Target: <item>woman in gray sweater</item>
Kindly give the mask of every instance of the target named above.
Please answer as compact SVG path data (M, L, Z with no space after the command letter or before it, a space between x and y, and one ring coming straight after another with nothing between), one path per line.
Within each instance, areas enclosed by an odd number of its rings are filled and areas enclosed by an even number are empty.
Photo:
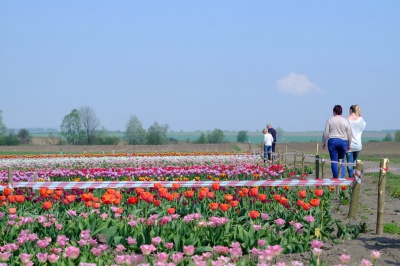
M323 148L325 150L327 141L331 163L333 178L338 178L338 166L337 162L344 159L346 152L350 150L351 136L351 131L349 122L341 116L342 114L342 107L339 105L335 105L333 109L333 117L329 118L326 124L324 133L322 138ZM345 171L342 171L341 177L344 178Z

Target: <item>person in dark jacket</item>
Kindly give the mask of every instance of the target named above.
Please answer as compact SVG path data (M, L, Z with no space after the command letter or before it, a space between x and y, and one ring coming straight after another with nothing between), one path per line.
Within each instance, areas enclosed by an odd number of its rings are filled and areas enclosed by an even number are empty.
M276 130L273 128L272 128L271 124L267 124L267 127L268 131L272 136L274 140L272 144L272 153L275 153L276 141L277 140L276 135Z

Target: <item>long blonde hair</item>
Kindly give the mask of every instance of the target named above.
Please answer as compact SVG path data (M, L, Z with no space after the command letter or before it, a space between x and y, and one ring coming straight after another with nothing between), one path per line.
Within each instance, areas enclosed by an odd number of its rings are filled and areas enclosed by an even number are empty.
M362 115L361 116L361 111L359 105L351 105L350 109L352 113L354 113L361 117Z

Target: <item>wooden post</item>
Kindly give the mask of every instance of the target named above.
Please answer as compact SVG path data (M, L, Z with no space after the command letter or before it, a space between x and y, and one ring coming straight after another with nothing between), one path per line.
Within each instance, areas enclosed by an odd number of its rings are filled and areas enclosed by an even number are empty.
M37 174L35 171L33 177L33 182L36 182L37 180Z
M302 154L302 167L301 178L305 177L304 176L304 169L305 165L304 167L305 161L305 155L303 151Z
M262 141L260 144L261 150L260 155L262 160L263 160L264 148L264 144Z
M387 163L390 161L386 158L380 160L380 170L378 186L378 202L377 219L376 230L376 234L379 235L383 234L383 218L385 199L385 193L386 177Z
M296 167L296 160L297 152L295 149L294 154L294 167Z
M248 142L249 146L249 153L252 153L252 146L250 141Z
M360 188L361 184L361 179L363 171L363 164L361 160L357 160L357 161L354 173L355 182L353 184L352 192L349 209L348 218L350 218L355 219L357 215L358 211L359 201ZM359 177L359 182L357 182L357 170L361 173Z
M8 184L10 184L12 188L14 187L13 184L13 171L11 167L8 167Z
M319 179L319 157L318 153L315 157L315 171L316 179Z
M323 179L324 178L325 170L325 159L322 159L321 166L321 178Z
M284 162L285 166L287 162L287 145L285 148Z
M341 158L340 160L339 158L338 163L338 178L341 178L342 163L343 163Z

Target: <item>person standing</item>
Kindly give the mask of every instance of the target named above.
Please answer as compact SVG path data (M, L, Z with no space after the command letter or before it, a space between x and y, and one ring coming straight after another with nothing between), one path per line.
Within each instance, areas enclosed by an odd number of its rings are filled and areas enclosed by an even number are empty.
M276 130L273 128L272 128L271 124L267 124L267 127L268 131L272 136L274 140L272 144L272 153L275 153L276 143L277 138L276 135ZM273 159L273 156L272 157Z
M358 158L359 153L362 148L362 134L366 126L366 121L362 118L360 108L358 105L351 105L350 110L349 109L350 115L346 118L350 124L351 134L351 139L350 150L346 154L346 159L348 163L356 163ZM347 168L349 177L352 178L354 177L354 166L348 166Z
M267 155L269 161L271 160L272 144L274 140L273 136L265 129L263 129L264 139L264 161L265 163L267 159Z
M325 151L327 141L330 160L333 162L339 162L339 160L343 160L346 152L350 150L351 139L351 135L350 124L346 119L342 117L342 107L339 105L335 105L333 109L333 117L329 118L326 123L325 129L322 138L322 146ZM333 178L338 178L338 163L331 163L331 167ZM345 171L342 171L341 177L344 178Z

